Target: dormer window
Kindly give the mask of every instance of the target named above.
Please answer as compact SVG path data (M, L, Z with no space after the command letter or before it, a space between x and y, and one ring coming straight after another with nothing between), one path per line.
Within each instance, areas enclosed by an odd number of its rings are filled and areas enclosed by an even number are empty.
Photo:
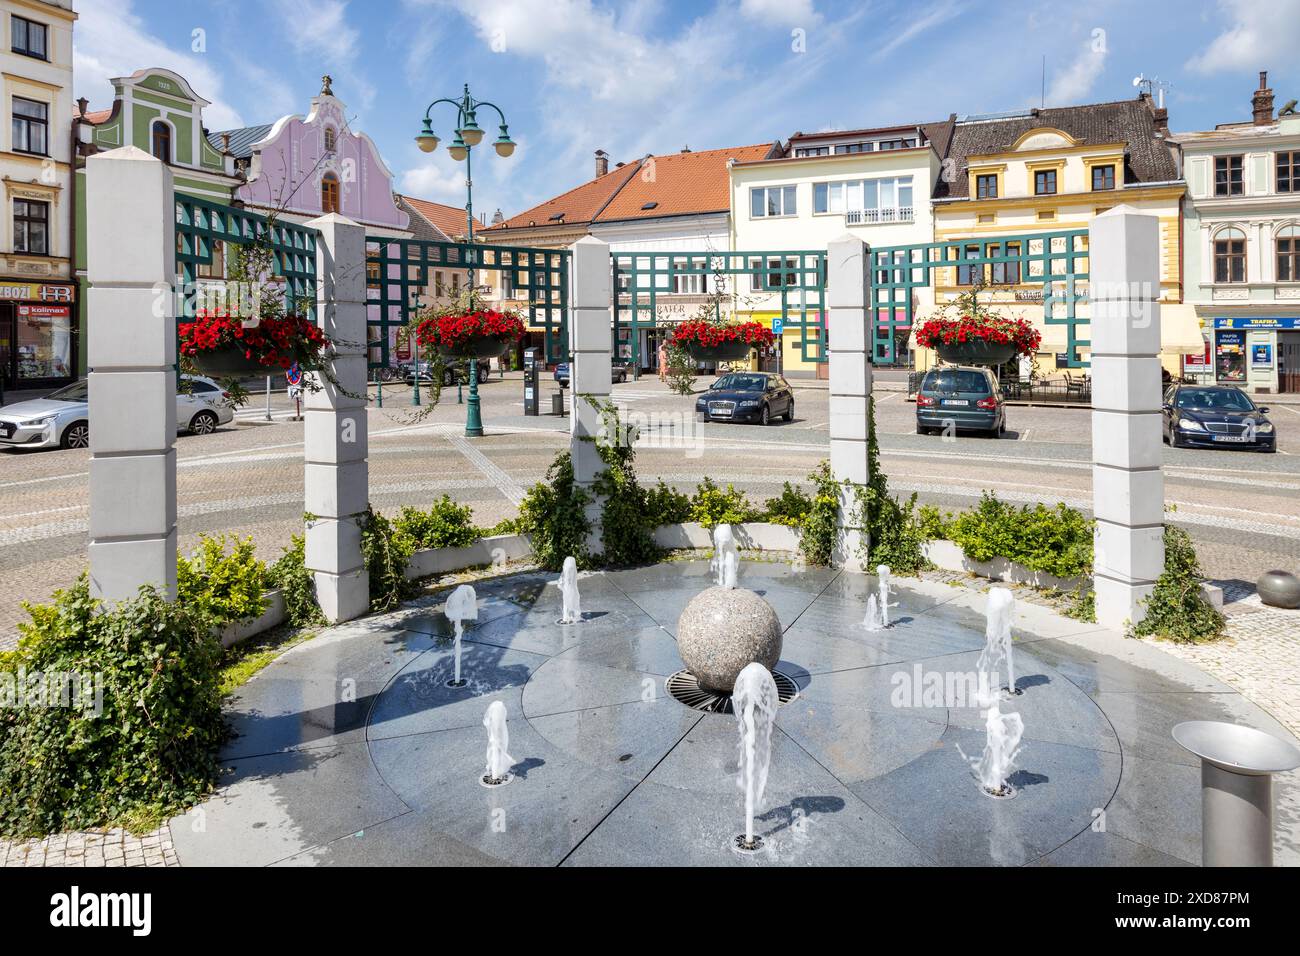
M154 157L169 165L172 161L172 141L171 128L165 121L156 120L152 123L150 133L151 153Z
M1111 190L1115 189L1115 165L1099 165L1092 167L1092 191L1098 191Z
M1238 196L1244 194L1243 155L1223 156L1215 158L1215 173L1214 196L1219 197Z

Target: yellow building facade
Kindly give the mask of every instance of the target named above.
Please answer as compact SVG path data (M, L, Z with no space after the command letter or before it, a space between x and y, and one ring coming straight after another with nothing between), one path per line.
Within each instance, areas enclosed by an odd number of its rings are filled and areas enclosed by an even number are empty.
M955 258L975 257L989 251L988 241L998 241L996 255L1039 254L1043 247L1027 237L1052 232L1086 229L1093 217L1121 203L1158 218L1161 249L1162 362L1174 375L1179 373L1182 355L1204 349L1193 309L1183 303L1181 214L1185 188L1173 150L1166 141L1165 116L1144 96L1131 101L958 120L944 171L934 193L934 241L960 243ZM1030 320L1044 337L1035 361L1040 376L1068 367L1066 326L1044 321L1042 278L1010 262L1004 265L938 267L933 280L936 308L953 301L977 283L986 286L981 296L997 312ZM1086 297L1077 306L1079 343L1089 340ZM916 368L928 368L938 360L930 350L915 348ZM1077 356L1086 362L1090 350L1080 344ZM1087 257L1079 260L1080 271L1087 271ZM1087 293L1082 280L1075 292ZM1079 240L1086 251L1086 235Z

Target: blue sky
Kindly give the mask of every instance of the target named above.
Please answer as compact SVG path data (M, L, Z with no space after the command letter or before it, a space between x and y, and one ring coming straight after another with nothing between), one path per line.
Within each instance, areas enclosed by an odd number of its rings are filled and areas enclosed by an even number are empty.
M1171 82L1167 100L1173 130L1191 130L1247 118L1258 69L1268 69L1279 107L1300 92L1300 0L1093 0L1085 5L1035 0L931 0L856 2L835 0L366 0L76 0L76 91L98 109L110 104L109 78L152 65L180 71L212 105L205 117L210 130L269 122L287 113L304 113L327 71L355 126L373 137L396 177L397 189L421 197L463 206L463 169L441 150L430 158L412 143L427 103L470 84L475 95L501 105L520 146L509 161L479 149L475 169L476 211L513 213L590 178L597 147L619 162L648 153L766 142L801 131L883 125L1039 105L1043 56L1047 56L1046 104L1061 105L1129 98L1139 72ZM445 137L455 115L440 106L434 128Z

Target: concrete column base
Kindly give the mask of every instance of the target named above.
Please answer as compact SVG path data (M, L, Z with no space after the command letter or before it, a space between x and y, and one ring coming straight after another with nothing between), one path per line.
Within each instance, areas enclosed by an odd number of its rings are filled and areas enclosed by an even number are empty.
M353 619L366 613L369 609L368 574L364 568L339 574L318 571L312 572L317 601L327 621L331 623L337 623Z
M1140 622L1146 613L1143 602L1149 599L1156 584L1150 581L1124 581L1096 574L1094 578L1095 605L1098 625L1112 630L1124 631L1132 624Z

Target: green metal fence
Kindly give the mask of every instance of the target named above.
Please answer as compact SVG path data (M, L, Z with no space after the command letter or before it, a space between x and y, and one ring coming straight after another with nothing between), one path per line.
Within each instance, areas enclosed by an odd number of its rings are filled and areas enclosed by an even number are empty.
M228 247L264 242L271 250L274 276L283 280L287 308L314 319L316 302L316 249L319 233L313 228L272 218L243 209L177 193L175 197L175 232L177 268L183 284L177 319L192 318L199 305L197 285L207 278L219 283L225 277L228 259L233 250Z
M369 360L371 368L384 368L392 365L393 330L402 327L421 308L459 292L470 282L482 279L481 271L498 272L500 287L497 291L505 305L525 300L528 327L542 330L547 362L565 362L568 350L567 331L570 253L567 249L547 249L368 236L365 241L368 297Z
M1088 319L1079 317L1076 306L1087 298L1085 283L1089 275L1080 262L1087 259L1087 229L1040 233L1014 234L870 249L870 308L874 321L874 362L880 364L896 362L896 346L900 333L913 327L916 290L936 286L939 270L952 270L952 288L963 289L978 285L994 289L1002 287L1024 295L1024 285L1041 287L1041 292L1032 289L1022 302L1035 305L1041 301L1046 326L1065 326L1067 340L1064 367L1081 368L1089 366L1078 351L1091 343L1079 335Z
M822 362L826 361L825 306L826 252L817 250L753 251L611 252L614 283L614 340L617 348L628 332L629 356L635 369L640 367L640 331L673 324L660 321L661 297L679 301L682 295L708 296L713 300L700 302L718 314L725 307L732 312L751 305L754 311L780 311L784 329L798 329L800 353L804 361Z

